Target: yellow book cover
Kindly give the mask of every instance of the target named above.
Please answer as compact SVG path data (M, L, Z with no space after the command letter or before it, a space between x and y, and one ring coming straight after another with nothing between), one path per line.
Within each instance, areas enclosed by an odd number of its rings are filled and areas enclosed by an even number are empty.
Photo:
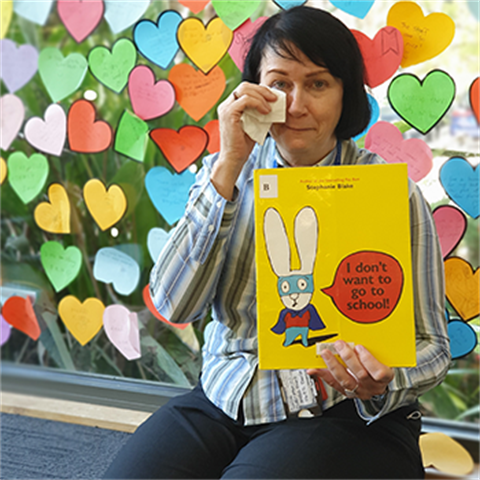
M257 296L259 363L261 369L325 368L320 351L340 339L350 343L363 345L381 362L392 367L407 367L416 365L415 334L411 263L408 176L406 164L260 169L254 174Z

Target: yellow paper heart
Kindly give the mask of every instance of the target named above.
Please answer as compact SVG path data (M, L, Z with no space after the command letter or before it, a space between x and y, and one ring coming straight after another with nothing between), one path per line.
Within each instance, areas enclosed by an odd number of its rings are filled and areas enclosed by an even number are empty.
M89 342L100 330L103 324L103 315L105 308L104 304L96 298L88 298L82 303L74 296L70 295L65 297L59 302L58 309L59 314L66 327L82 346Z
M7 165L5 161L1 156L0 159L0 185L3 184L4 179L6 178L7 172Z
M127 208L127 201L124 193L120 186L116 185L112 185L106 190L105 186L99 179L91 179L85 185L83 191L84 198L88 209L97 224L103 231L117 223L123 216Z
M191 17L182 21L178 27L177 36L178 41L182 49L189 59L201 70L206 74L214 67L227 52L233 38L233 33L223 22L218 16L210 21L206 28L201 20L195 17Z
M64 234L70 233L70 204L66 190L62 185L55 183L48 188L48 195L50 202L42 202L35 208L34 215L35 221L40 228L48 232Z
M8 30L10 23L12 15L13 9L13 0L0 0L0 39L4 38Z
M394 4L388 13L387 20L387 25L397 28L401 32L404 42L404 52L401 64L403 68L423 62L436 56L448 47L452 41L455 33L455 25L452 19L447 15L443 13L432 13L424 17L421 7L414 2L404 2L402 1Z

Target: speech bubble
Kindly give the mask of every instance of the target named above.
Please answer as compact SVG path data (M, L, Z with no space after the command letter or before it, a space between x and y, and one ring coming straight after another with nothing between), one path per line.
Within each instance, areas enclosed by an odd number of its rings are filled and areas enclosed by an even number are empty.
M397 305L403 288L404 278L403 271L398 261L393 257L385 253L373 251L360 251L344 258L339 265L336 272L334 282L330 287L322 289L322 292L331 297L338 310L349 319L359 323L374 323L382 321L392 314Z

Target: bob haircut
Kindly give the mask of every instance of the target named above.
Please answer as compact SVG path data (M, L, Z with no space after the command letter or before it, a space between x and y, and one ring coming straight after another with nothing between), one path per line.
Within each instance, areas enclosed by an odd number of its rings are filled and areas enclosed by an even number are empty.
M292 45L304 53L314 64L327 68L333 76L341 80L343 84L343 99L342 114L335 130L337 139L344 140L359 134L367 127L371 113L370 107L364 84L364 62L357 43L352 33L342 22L327 12L314 7L300 6L282 11L266 20L254 35L244 65L243 80L258 84L260 80L260 67L265 50L270 48L283 57L296 59L291 47Z

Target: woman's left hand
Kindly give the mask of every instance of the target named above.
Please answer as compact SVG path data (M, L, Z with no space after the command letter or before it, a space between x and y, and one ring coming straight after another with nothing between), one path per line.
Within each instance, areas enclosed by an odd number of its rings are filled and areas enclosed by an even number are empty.
M394 370L378 361L365 347L357 344L353 350L345 341L339 340L334 345L338 354L345 364L345 366L338 360L333 353L328 350L324 350L321 355L328 368L324 369L311 369L307 370L308 375L318 376L329 385L341 393L349 398L358 398L362 400L368 400L377 395L381 395L385 393L388 385L394 377Z

